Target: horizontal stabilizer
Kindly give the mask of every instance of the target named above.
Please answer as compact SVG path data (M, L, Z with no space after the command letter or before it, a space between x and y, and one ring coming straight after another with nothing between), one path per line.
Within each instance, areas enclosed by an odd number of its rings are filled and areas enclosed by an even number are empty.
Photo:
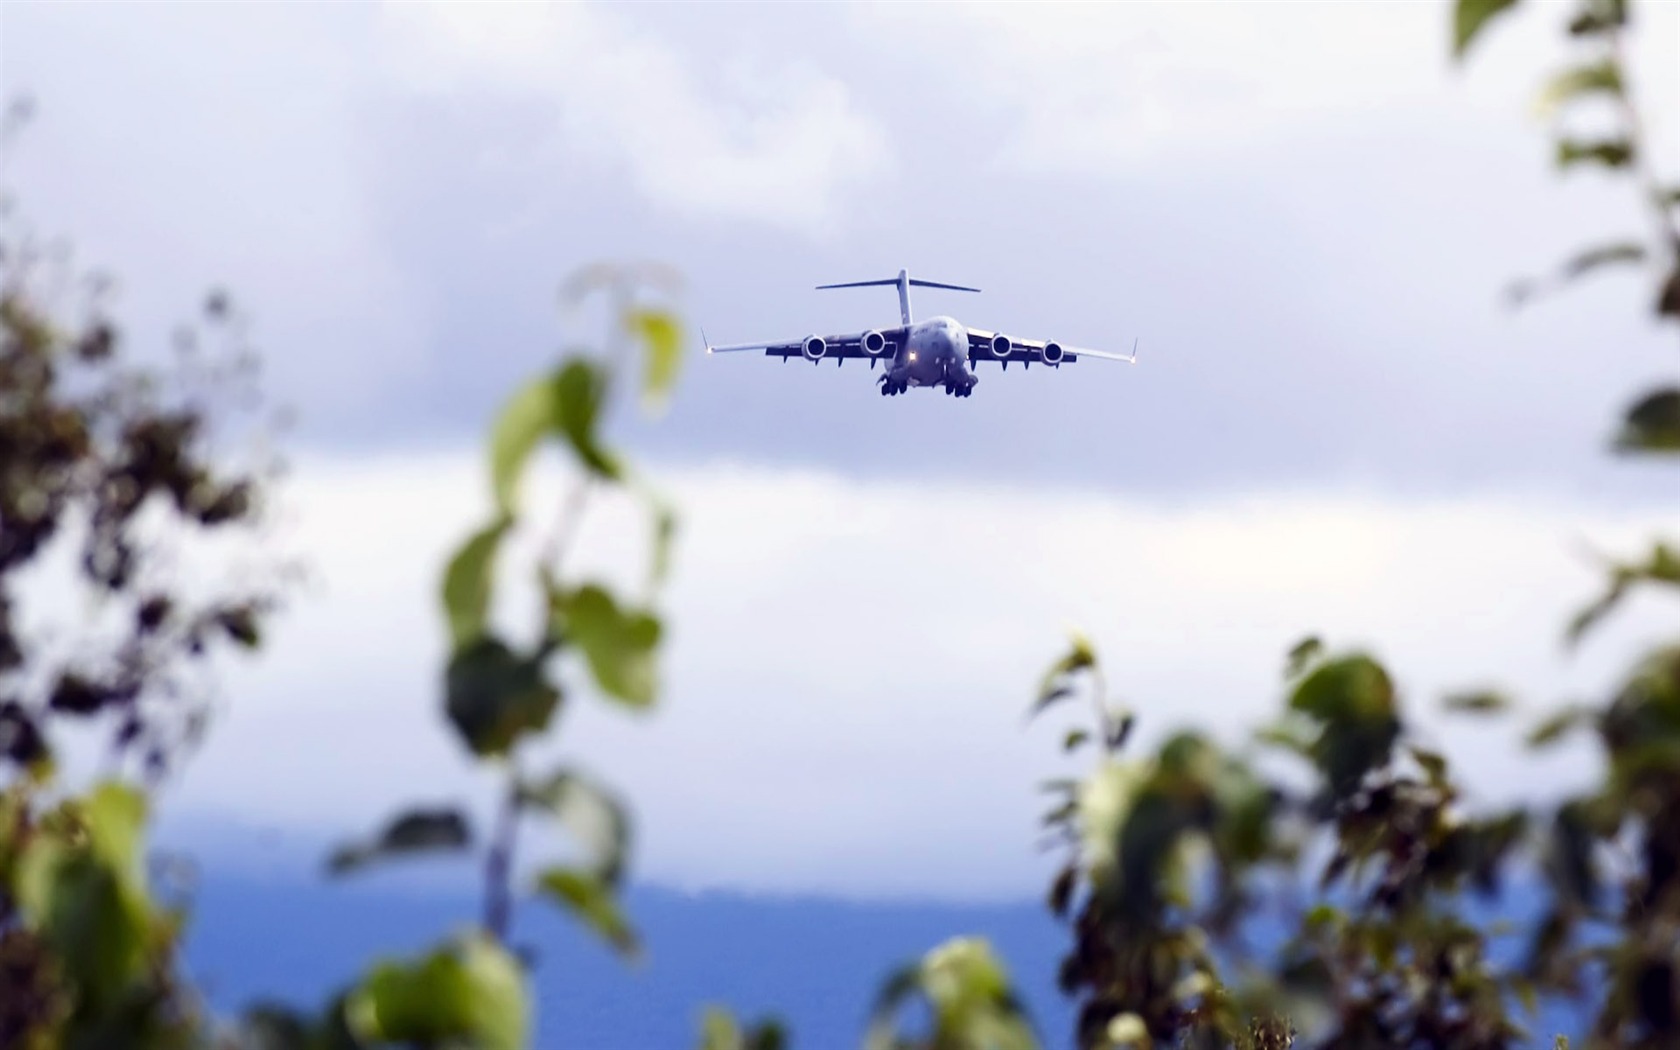
M845 288L883 286L896 286L901 282L896 278L831 284L816 286L818 290ZM913 278L909 278L903 282L910 286L934 288L979 293L981 289Z

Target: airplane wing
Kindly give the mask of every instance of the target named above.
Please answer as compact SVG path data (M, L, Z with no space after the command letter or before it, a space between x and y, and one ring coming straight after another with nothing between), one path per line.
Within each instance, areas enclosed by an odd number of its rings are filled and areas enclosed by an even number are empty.
M803 357L814 361L833 359L838 362L847 359L893 359L904 336L904 328L887 329L819 336L813 335L800 340L719 345L706 344L707 353L762 351L767 356L786 358Z
M1132 363L1136 363L1136 342L1130 355L1124 355L1112 352L1067 346L1052 340L1020 339L994 332L968 328L970 362L994 361L1004 364L1015 362L1026 364L1043 363L1054 365L1074 362L1084 357Z

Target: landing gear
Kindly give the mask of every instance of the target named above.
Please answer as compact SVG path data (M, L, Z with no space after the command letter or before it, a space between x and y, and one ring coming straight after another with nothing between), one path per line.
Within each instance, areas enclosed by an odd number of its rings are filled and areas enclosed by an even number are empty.
M973 388L979 382L977 377L970 376L963 380L949 380L943 385L947 395L962 398L971 397Z
M904 393L908 388L908 383L901 380L896 380L890 375L884 375L879 382L882 396L894 396Z

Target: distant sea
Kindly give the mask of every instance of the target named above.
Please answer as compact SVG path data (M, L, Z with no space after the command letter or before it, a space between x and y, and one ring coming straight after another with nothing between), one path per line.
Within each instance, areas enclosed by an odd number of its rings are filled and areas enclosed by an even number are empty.
M972 934L987 937L1006 961L1049 1047L1069 1046L1074 1010L1053 984L1066 933L1038 902L975 906L920 903L854 903L822 898L784 898L723 894L688 895L654 887L631 888L626 905L648 948L643 963L629 966L548 907L532 901L519 912L515 938L538 949L536 1047L545 1050L658 1050L696 1047L701 1009L708 1003L724 1004L744 1018L774 1013L790 1027L795 1050L838 1050L858 1047L876 989L889 972L951 936ZM187 960L218 1010L230 1012L260 998L317 1006L382 953L418 952L477 913L477 898L453 889L391 888L369 883L330 884L303 879L208 877L197 889ZM1579 1023L1567 1010L1553 1010L1533 1024L1536 1047L1551 1047L1554 1033L1576 1034Z

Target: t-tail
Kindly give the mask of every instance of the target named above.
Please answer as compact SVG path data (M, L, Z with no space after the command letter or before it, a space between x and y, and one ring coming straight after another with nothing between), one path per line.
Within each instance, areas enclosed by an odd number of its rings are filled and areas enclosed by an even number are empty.
M908 288L912 286L971 292L980 292L975 288L911 278L902 268L896 278L823 285L817 286L819 290L860 287L881 286L896 286L900 302L902 323L907 326L912 323L912 313Z

